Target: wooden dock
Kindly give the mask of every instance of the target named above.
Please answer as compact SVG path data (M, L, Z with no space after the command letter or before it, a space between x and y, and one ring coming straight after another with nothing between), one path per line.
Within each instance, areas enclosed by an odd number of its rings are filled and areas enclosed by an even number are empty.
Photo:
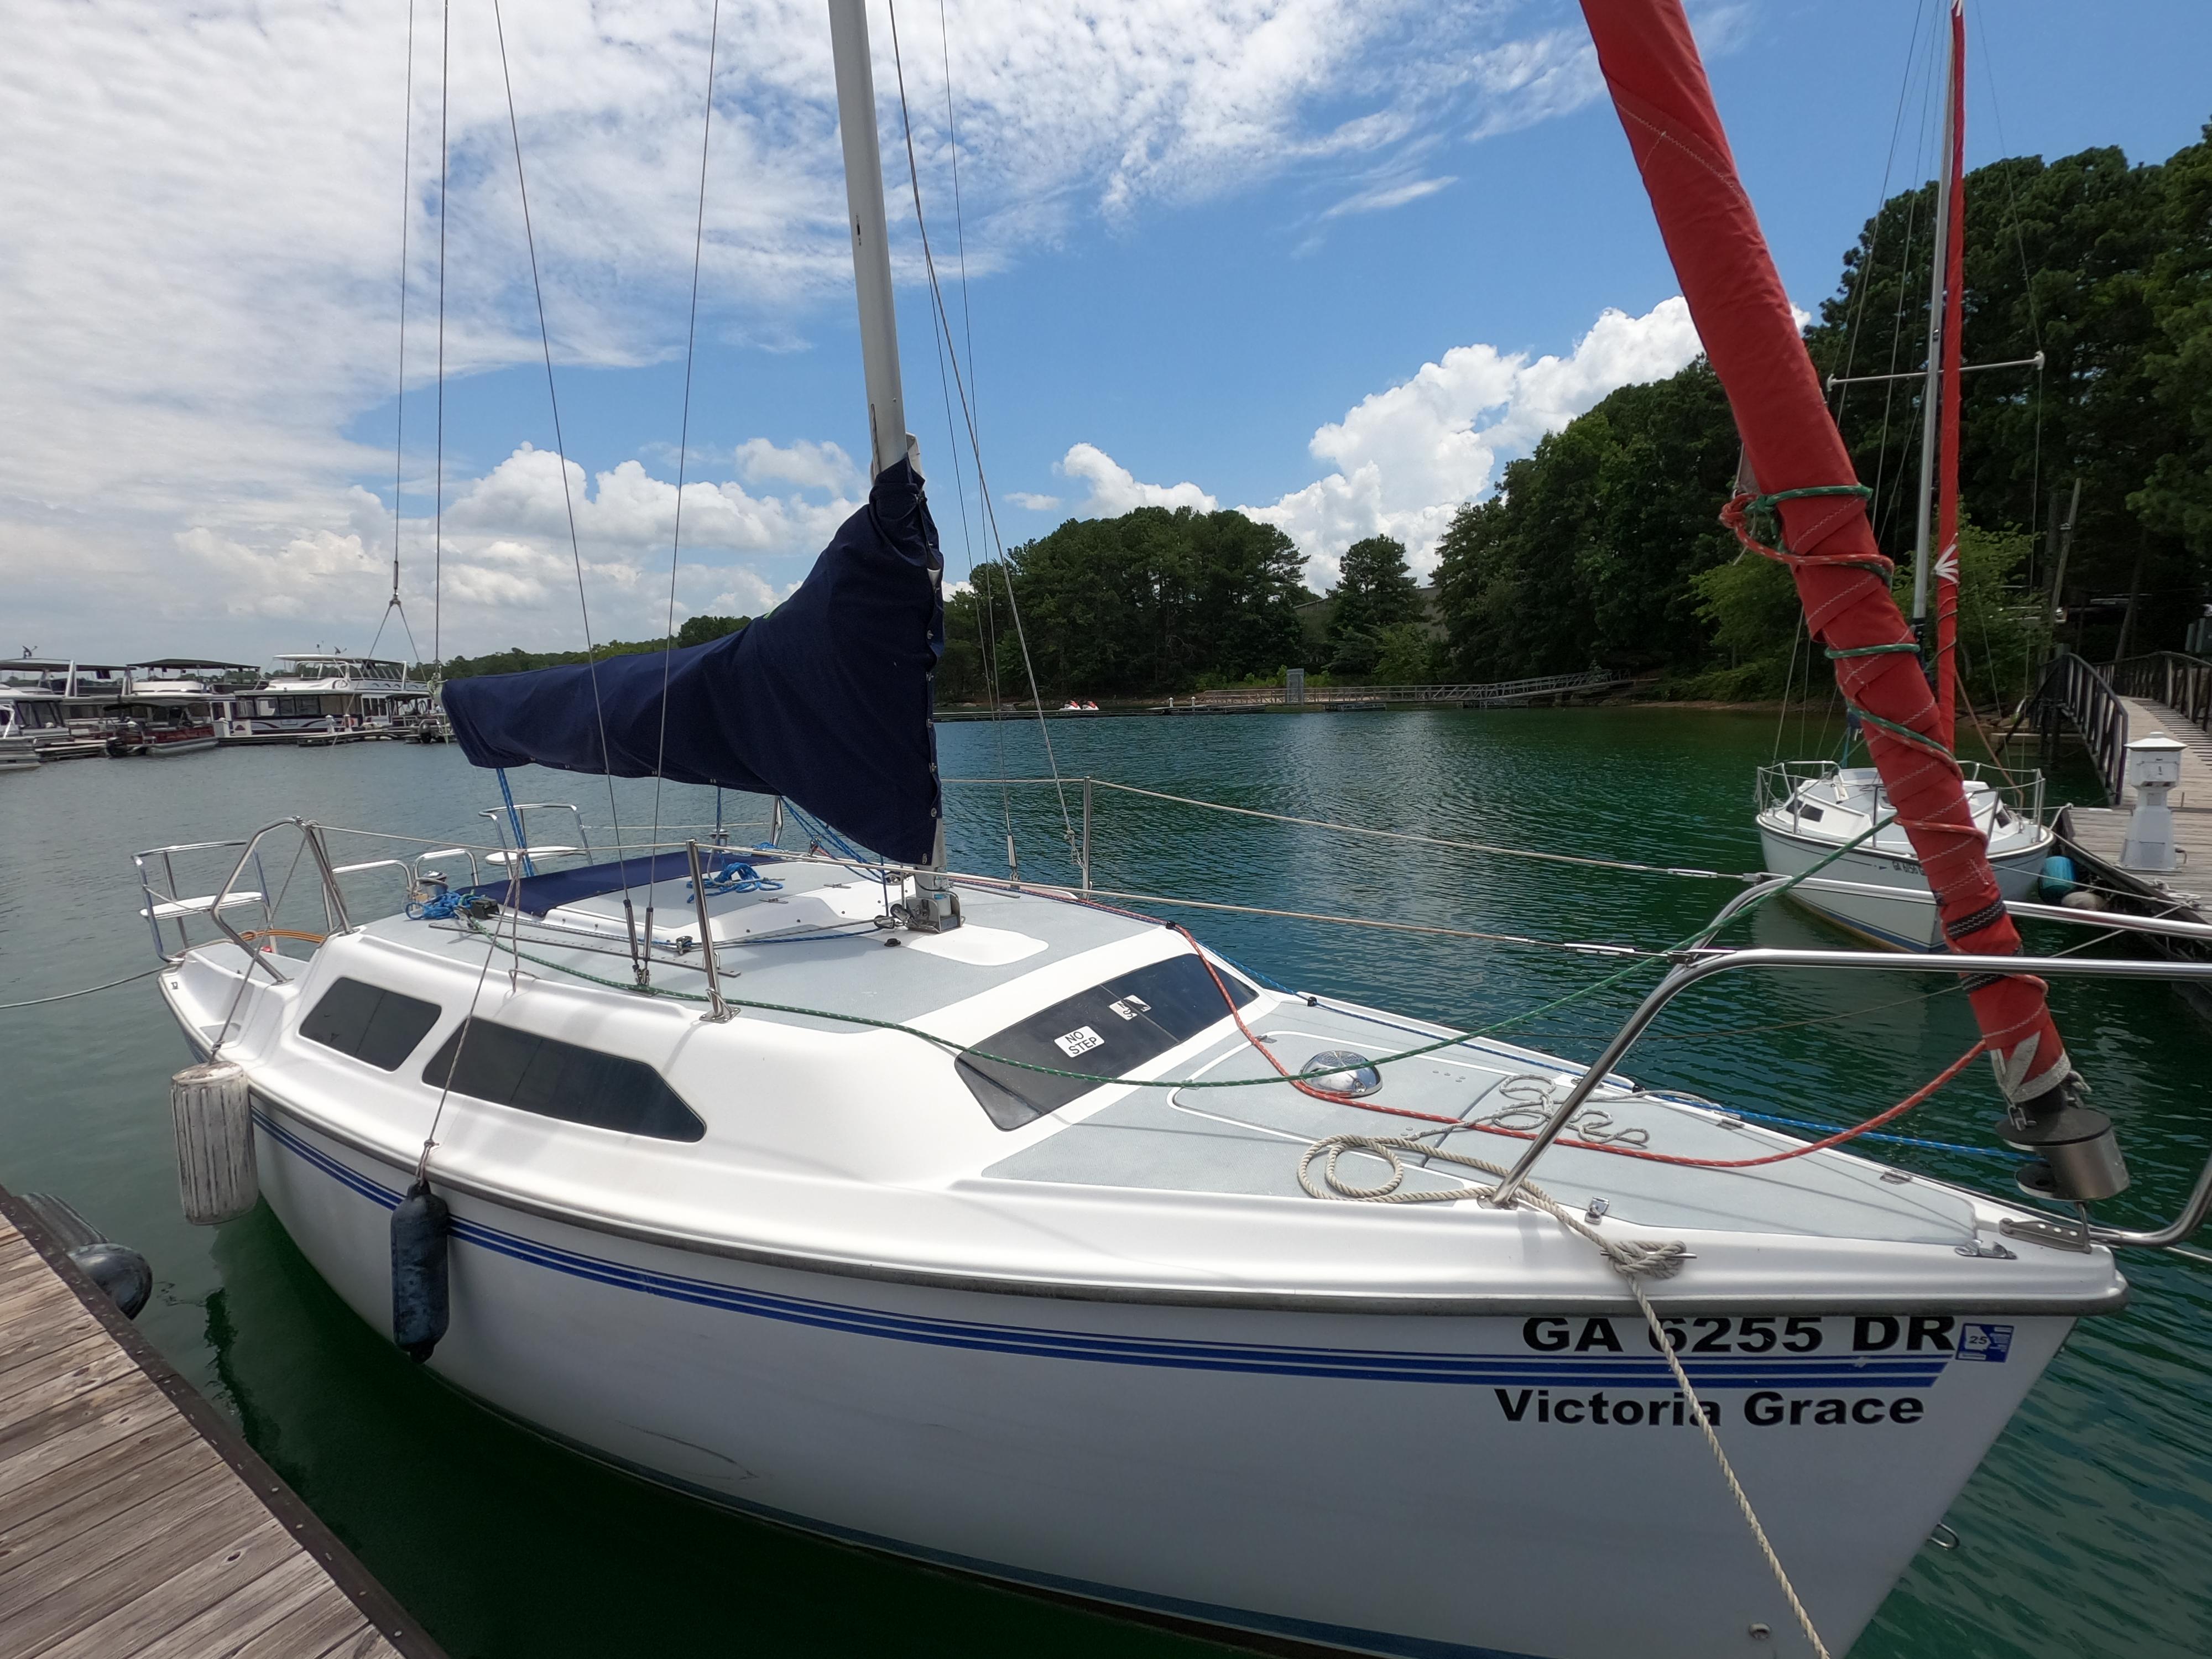
M441 1659L438 1649L246 1443L79 1271L19 1200L0 1188L0 1659Z
M2185 920L2212 920L2212 736L2172 708L2141 699L2121 698L2128 716L2130 741L2160 732L2183 744L2182 781L2171 795L2176 842L2183 855L2179 869L2167 872L2130 872L2119 863L2134 802L2131 791L2119 805L2108 808L2069 807L2063 829L2073 851L2086 857L2102 875L2150 900L2181 905Z

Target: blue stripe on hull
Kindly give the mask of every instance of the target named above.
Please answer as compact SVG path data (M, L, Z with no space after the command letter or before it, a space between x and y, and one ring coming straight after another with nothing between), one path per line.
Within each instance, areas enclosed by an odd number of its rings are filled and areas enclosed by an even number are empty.
M1468 1355L1444 1352L1392 1352L1120 1336L913 1316L771 1293L642 1268L580 1254L457 1217L451 1228L453 1240L566 1275L674 1301L854 1334L924 1345L1097 1363L1228 1372L1477 1386L1641 1387L1670 1391L1674 1386L1666 1360L1656 1355ZM1716 1389L1784 1388L1926 1389L1939 1378L1949 1356L1901 1358L1842 1355L1685 1359L1694 1383ZM254 1121L281 1146L354 1193L389 1211L402 1196L325 1154L258 1109Z

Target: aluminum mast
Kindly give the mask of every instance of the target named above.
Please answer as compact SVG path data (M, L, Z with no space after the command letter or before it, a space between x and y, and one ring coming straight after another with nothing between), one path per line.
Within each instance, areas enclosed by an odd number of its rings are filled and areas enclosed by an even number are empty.
M828 0L869 418L872 479L908 454L908 448L866 4L866 0Z

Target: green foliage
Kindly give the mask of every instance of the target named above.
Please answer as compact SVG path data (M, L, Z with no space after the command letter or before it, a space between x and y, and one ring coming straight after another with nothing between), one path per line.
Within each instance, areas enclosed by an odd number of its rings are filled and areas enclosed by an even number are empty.
M1376 636L1377 646L1376 656L1369 672L1372 683L1386 686L1436 684L1440 667L1437 643L1425 622L1408 621L1383 629Z
M2046 355L2045 370L2002 369L1969 375L1963 383L1961 495L1966 514L1983 524L2033 532L2047 524L2051 496L2082 479L2081 516L2067 571L2070 602L2139 588L2148 599L2130 649L2174 645L2204 586L2212 530L2212 305L2201 311L2212 259L2212 140L2158 164L2131 166L2118 148L2094 149L2046 163L2040 157L2010 157L1967 175L1964 358L1970 366ZM1914 369L1926 361L1932 184L1888 200L1846 256L1842 283L1807 340L1823 374L1865 374ZM1912 550L1921 382L1910 380L1842 389L1835 407L1861 480L1875 489L1875 526L1884 550L1903 562ZM2032 572L2023 561L2020 580L2048 582L2048 562ZM2085 644L2094 654L2118 641L2107 633Z
M1711 368L1702 360L1666 380L1620 389L1506 469L1497 496L1462 508L1441 542L1437 589L1453 676L1474 681L1577 671L1599 661L1632 672L1704 666L1711 647L1692 578L1729 556L1735 544L1716 522L1735 467L1737 445L1726 403Z
M750 618L702 615L687 618L678 629L676 637L677 647L683 647L703 644L739 631L750 623Z
M2199 562L2212 559L2212 124L2206 125L2202 142L2179 153L2165 165L2168 242L2152 272L2148 295L2163 337L2148 356L2145 368L2160 408L2174 429L2172 447L2159 458L2140 490L2128 497L2128 505L2153 529L2179 539Z
M1380 674L1386 634L1411 625L1418 629L1423 616L1419 588L1408 568L1403 544L1393 538L1375 535L1351 544L1342 557L1338 584L1328 592L1331 603L1327 636L1331 653L1328 668L1336 674L1355 677ZM1398 659L1402 662L1406 654L1402 640ZM1425 637L1420 650L1425 659L1426 652Z
M526 652L516 647L505 651L472 658L458 656L446 660L441 672L444 679L453 680L483 675L521 672L551 666L580 665L588 659L585 652ZM697 617L686 620L674 638L678 647L704 643L741 629L750 621L750 617ZM601 660L617 656L662 651L670 643L665 638L646 641L601 642L590 654L590 660Z
M1007 567L978 564L969 592L953 596L947 605L947 649L938 672L940 701L980 701L994 672L1002 698L1025 700L1027 680L1006 589L1018 603L1042 696L1094 698L1181 693L1195 688L1202 677L1229 684L1304 660L1297 605L1310 597L1300 583L1303 559L1285 533L1235 512L1142 507L1115 519L1067 521L1049 534L1011 550Z

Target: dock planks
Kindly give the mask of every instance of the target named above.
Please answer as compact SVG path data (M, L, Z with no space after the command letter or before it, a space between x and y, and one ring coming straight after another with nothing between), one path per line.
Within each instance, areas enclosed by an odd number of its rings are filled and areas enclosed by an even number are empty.
M64 1256L24 1206L0 1188L0 1659L442 1659L438 1650L267 1466Z

